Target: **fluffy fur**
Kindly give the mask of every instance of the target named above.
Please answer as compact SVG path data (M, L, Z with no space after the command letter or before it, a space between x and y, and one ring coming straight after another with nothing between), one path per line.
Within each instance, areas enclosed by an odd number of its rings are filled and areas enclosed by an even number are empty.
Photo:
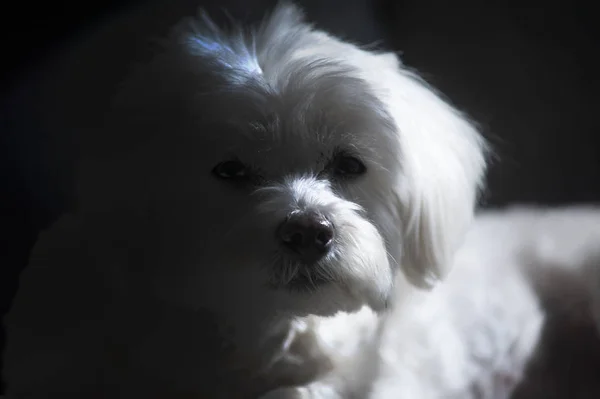
M282 4L254 32L218 30L206 16L181 23L151 62L139 66L122 86L101 128L82 133L77 208L38 240L7 322L9 338L5 361L9 394L33 397L182 398L187 397L236 398L366 398L432 398L501 397L512 389L522 366L533 349L542 320L541 311L513 256L520 253L519 242L507 249L506 258L489 258L486 245L496 245L496 232L487 230L485 219L476 227L449 280L429 293L421 290L447 274L469 227L485 168L485 145L475 128L389 53L369 52L309 27L295 7ZM310 268L282 249L275 237L277 228L292 213L306 211L322 215L333 223L336 233L332 250ZM246 165L244 182L223 180L211 173L216 164L232 160ZM335 165L340 156L358 157L367 168L364 175L347 178L336 175Z

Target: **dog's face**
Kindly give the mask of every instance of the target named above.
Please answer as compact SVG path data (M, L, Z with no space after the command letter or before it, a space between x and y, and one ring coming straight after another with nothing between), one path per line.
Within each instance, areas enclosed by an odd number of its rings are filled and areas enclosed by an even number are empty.
M161 295L191 306L222 306L225 300L236 306L252 301L272 310L300 314L330 314L340 310L350 311L366 304L377 310L383 309L391 296L395 272L402 268L413 283L422 284L446 265L471 216L484 164L479 137L469 124L419 82L401 70L395 57L368 53L314 31L299 21L296 9L285 7L278 9L252 38L219 33L207 22L179 32L170 47L152 63L141 68L126 85L111 119L111 135L118 131L119 145L103 136L109 146L95 143L93 148L110 148L111 156L96 157L98 170L114 172L102 201L94 193L92 202L119 202L122 208L136 207L139 224L135 234L144 250L145 265L140 269Z

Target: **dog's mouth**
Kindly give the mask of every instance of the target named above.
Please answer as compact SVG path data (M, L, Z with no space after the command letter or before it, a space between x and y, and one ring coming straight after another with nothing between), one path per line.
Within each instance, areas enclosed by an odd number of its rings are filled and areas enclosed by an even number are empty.
M289 265L281 265L271 272L271 276L269 284L273 289L282 289L297 292L312 292L326 285L330 284L334 281L333 277L328 273L324 272L325 268L321 265L317 264L311 265L297 264Z
M319 274L312 273L309 271L305 273L300 273L289 281L284 287L285 288L291 291L300 292L308 292L313 291L319 288L332 282L332 280L325 277Z

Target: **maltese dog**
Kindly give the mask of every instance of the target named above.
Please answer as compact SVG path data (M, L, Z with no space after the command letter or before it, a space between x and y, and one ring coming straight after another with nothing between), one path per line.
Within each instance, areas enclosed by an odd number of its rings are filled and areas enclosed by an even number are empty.
M448 273L470 226L485 170L485 143L472 124L401 63L395 54L367 51L310 27L295 6L282 4L255 31L219 29L206 15L180 23L153 59L135 69L121 86L99 129L82 132L76 208L39 238L7 320L8 343L4 359L8 394L16 397L155 398L438 398L499 397L510 390L535 343L543 319L533 293L515 268L478 268L486 247L457 256L462 266L433 291L424 290Z

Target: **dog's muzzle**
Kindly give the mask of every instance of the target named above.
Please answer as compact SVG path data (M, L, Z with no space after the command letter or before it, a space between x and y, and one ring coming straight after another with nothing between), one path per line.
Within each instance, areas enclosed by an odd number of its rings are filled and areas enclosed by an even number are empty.
M325 216L313 211L293 211L277 229L277 237L281 246L294 256L301 262L306 265L310 265L317 262L328 254L332 248L335 236L335 229L333 224Z

